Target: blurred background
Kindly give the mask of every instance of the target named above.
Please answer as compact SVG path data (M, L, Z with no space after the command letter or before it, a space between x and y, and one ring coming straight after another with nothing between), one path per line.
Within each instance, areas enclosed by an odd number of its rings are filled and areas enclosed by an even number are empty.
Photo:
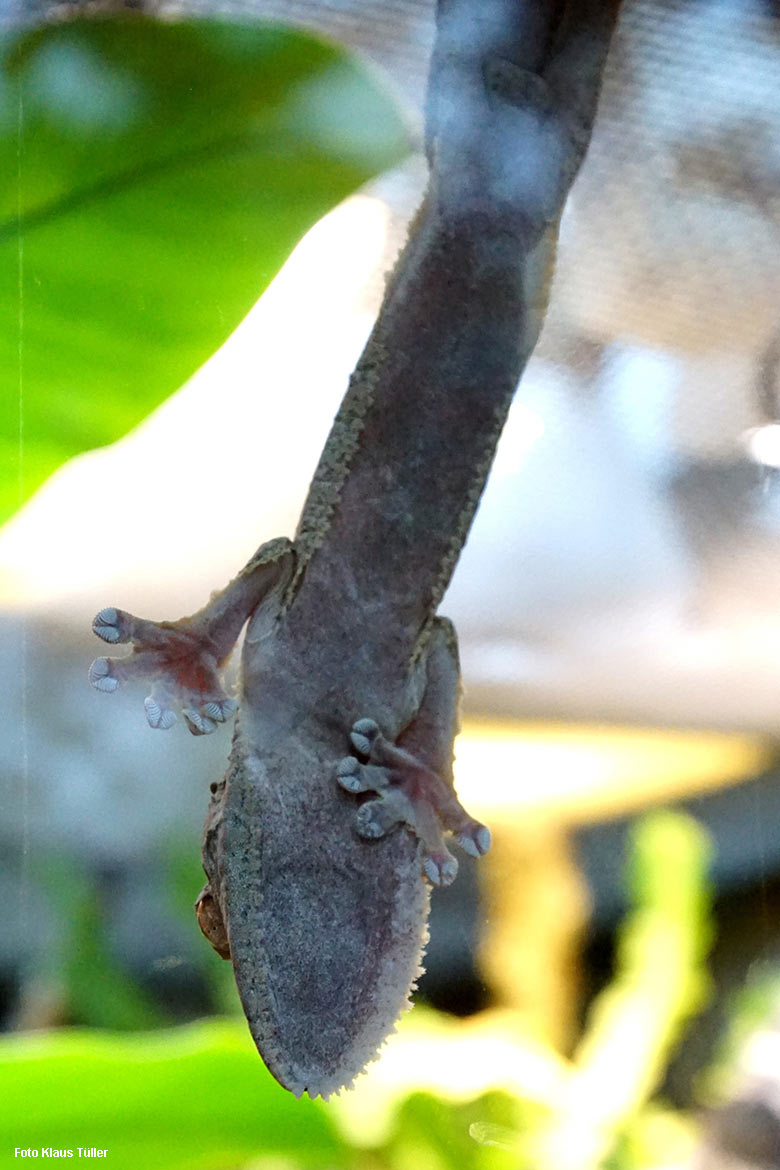
M0 1059L2 1160L17 1146L109 1145L114 1166L214 1168L319 1166L780 1167L780 751L780 317L780 9L774 0L626 0L608 67L595 136L565 214L549 321L519 390L470 539L442 609L458 627L466 695L455 777L463 803L494 830L493 852L433 899L430 943L416 1008L354 1091L329 1104L292 1101L266 1074L246 1037L229 970L201 939L191 907L202 883L198 848L208 786L225 767L230 732L203 739L149 730L136 688L108 697L88 688L85 669L100 650L88 627L107 603L160 619L196 610L268 538L293 532L312 471L425 183L420 122L434 5L418 0L259 0L244 4L4 6L0 105L0 221L3 397L0 657L6 713L0 743Z

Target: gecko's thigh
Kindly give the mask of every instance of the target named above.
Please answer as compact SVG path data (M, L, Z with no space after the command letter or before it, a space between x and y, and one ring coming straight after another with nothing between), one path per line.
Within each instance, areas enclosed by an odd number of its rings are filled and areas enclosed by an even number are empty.
M436 617L424 653L424 685L419 706L411 721L398 738L398 746L411 753L443 779L452 782L453 743L460 726L461 682L456 632L451 621L443 617Z

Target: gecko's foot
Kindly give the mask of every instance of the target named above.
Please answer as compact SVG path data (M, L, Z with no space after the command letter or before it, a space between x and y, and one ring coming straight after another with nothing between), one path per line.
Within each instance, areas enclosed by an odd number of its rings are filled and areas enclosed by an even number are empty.
M125 658L97 658L89 669L89 681L98 691L113 692L123 682L137 677L151 682L152 688L144 703L147 720L152 728L166 730L177 720L176 707L180 709L189 730L195 735L209 734L236 712L237 702L226 693L220 680L216 650L203 629L187 619L175 623L147 621L110 606L100 611L93 621L93 631L110 644L133 642L133 651Z
M123 635L120 612L112 607L106 607L97 614L92 623L93 632L107 642L113 644L128 640Z
M143 702L148 723L152 728L166 730L170 728L177 719L175 711L168 704L168 696L160 694L159 690L155 689Z
M183 709L182 713L189 729L193 735L208 734L215 730L218 723L223 723L229 720L237 709L238 705L235 699L226 697L220 700L215 699L202 703L198 709L194 707Z
M88 672L89 683L96 689L108 693L114 692L119 684L119 680L112 672L111 660L100 656L92 662Z
M376 792L377 798L361 804L356 815L356 830L362 836L371 840L381 837L400 824L407 824L420 839L422 850L422 870L434 885L448 885L454 880L459 866L444 842L443 831L452 832L465 852L476 857L486 853L490 845L490 833L486 826L471 818L455 796L452 786L415 756L387 740L373 719L361 719L354 724L350 736L353 747L367 762L352 756L344 757L337 766L337 779L341 786L353 794Z

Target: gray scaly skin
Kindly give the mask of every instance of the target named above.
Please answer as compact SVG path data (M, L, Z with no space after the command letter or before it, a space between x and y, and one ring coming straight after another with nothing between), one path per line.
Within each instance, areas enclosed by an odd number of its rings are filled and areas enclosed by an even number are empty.
M428 191L317 468L295 539L265 544L231 584L197 614L175 623L153 623L109 607L95 618L94 631L109 642L132 641L135 651L125 660L98 659L91 669L92 684L105 691L138 674L156 680L145 707L152 727L170 727L177 702L194 734L208 733L236 706L222 688L218 672L248 617L242 664L241 702L227 775L213 790L205 825L203 860L208 881L196 905L201 928L219 953L230 959L253 1037L272 1074L294 1093L326 1096L353 1080L390 1032L414 985L426 936L428 884L447 885L458 867L443 838L449 832L474 857L487 851L490 833L458 804L452 784L453 739L457 731L459 677L454 630L436 612L474 515L510 402L543 320L559 215L586 148L616 6L578 0L440 0L427 115Z

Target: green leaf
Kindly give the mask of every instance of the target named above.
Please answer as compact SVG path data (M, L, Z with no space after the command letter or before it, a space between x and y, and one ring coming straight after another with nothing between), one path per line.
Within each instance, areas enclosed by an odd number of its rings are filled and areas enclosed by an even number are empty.
M402 158L406 148L402 125L389 99L342 49L277 26L209 20L175 23L129 15L63 23L7 36L0 47L0 211L0 520L6 518L65 458L117 439L184 382L221 344L252 306L303 233L326 211L373 175Z
M16 1147L107 1148L106 1163L117 1170L222 1170L243 1165L252 1156L273 1154L290 1157L292 1167L350 1166L349 1152L334 1131L323 1103L296 1099L277 1084L263 1066L244 1024L213 1021L179 1029L127 1036L84 1031L21 1035L0 1040L0 1146L8 1158Z
M495 1091L470 1102L456 1103L443 1100L429 1093L417 1092L408 1097L399 1109L392 1134L385 1148L388 1163L396 1170L517 1170L519 1163L517 1148L503 1149L497 1144L481 1141L474 1137L485 1130L516 1132L519 1124L520 1104L503 1092Z

